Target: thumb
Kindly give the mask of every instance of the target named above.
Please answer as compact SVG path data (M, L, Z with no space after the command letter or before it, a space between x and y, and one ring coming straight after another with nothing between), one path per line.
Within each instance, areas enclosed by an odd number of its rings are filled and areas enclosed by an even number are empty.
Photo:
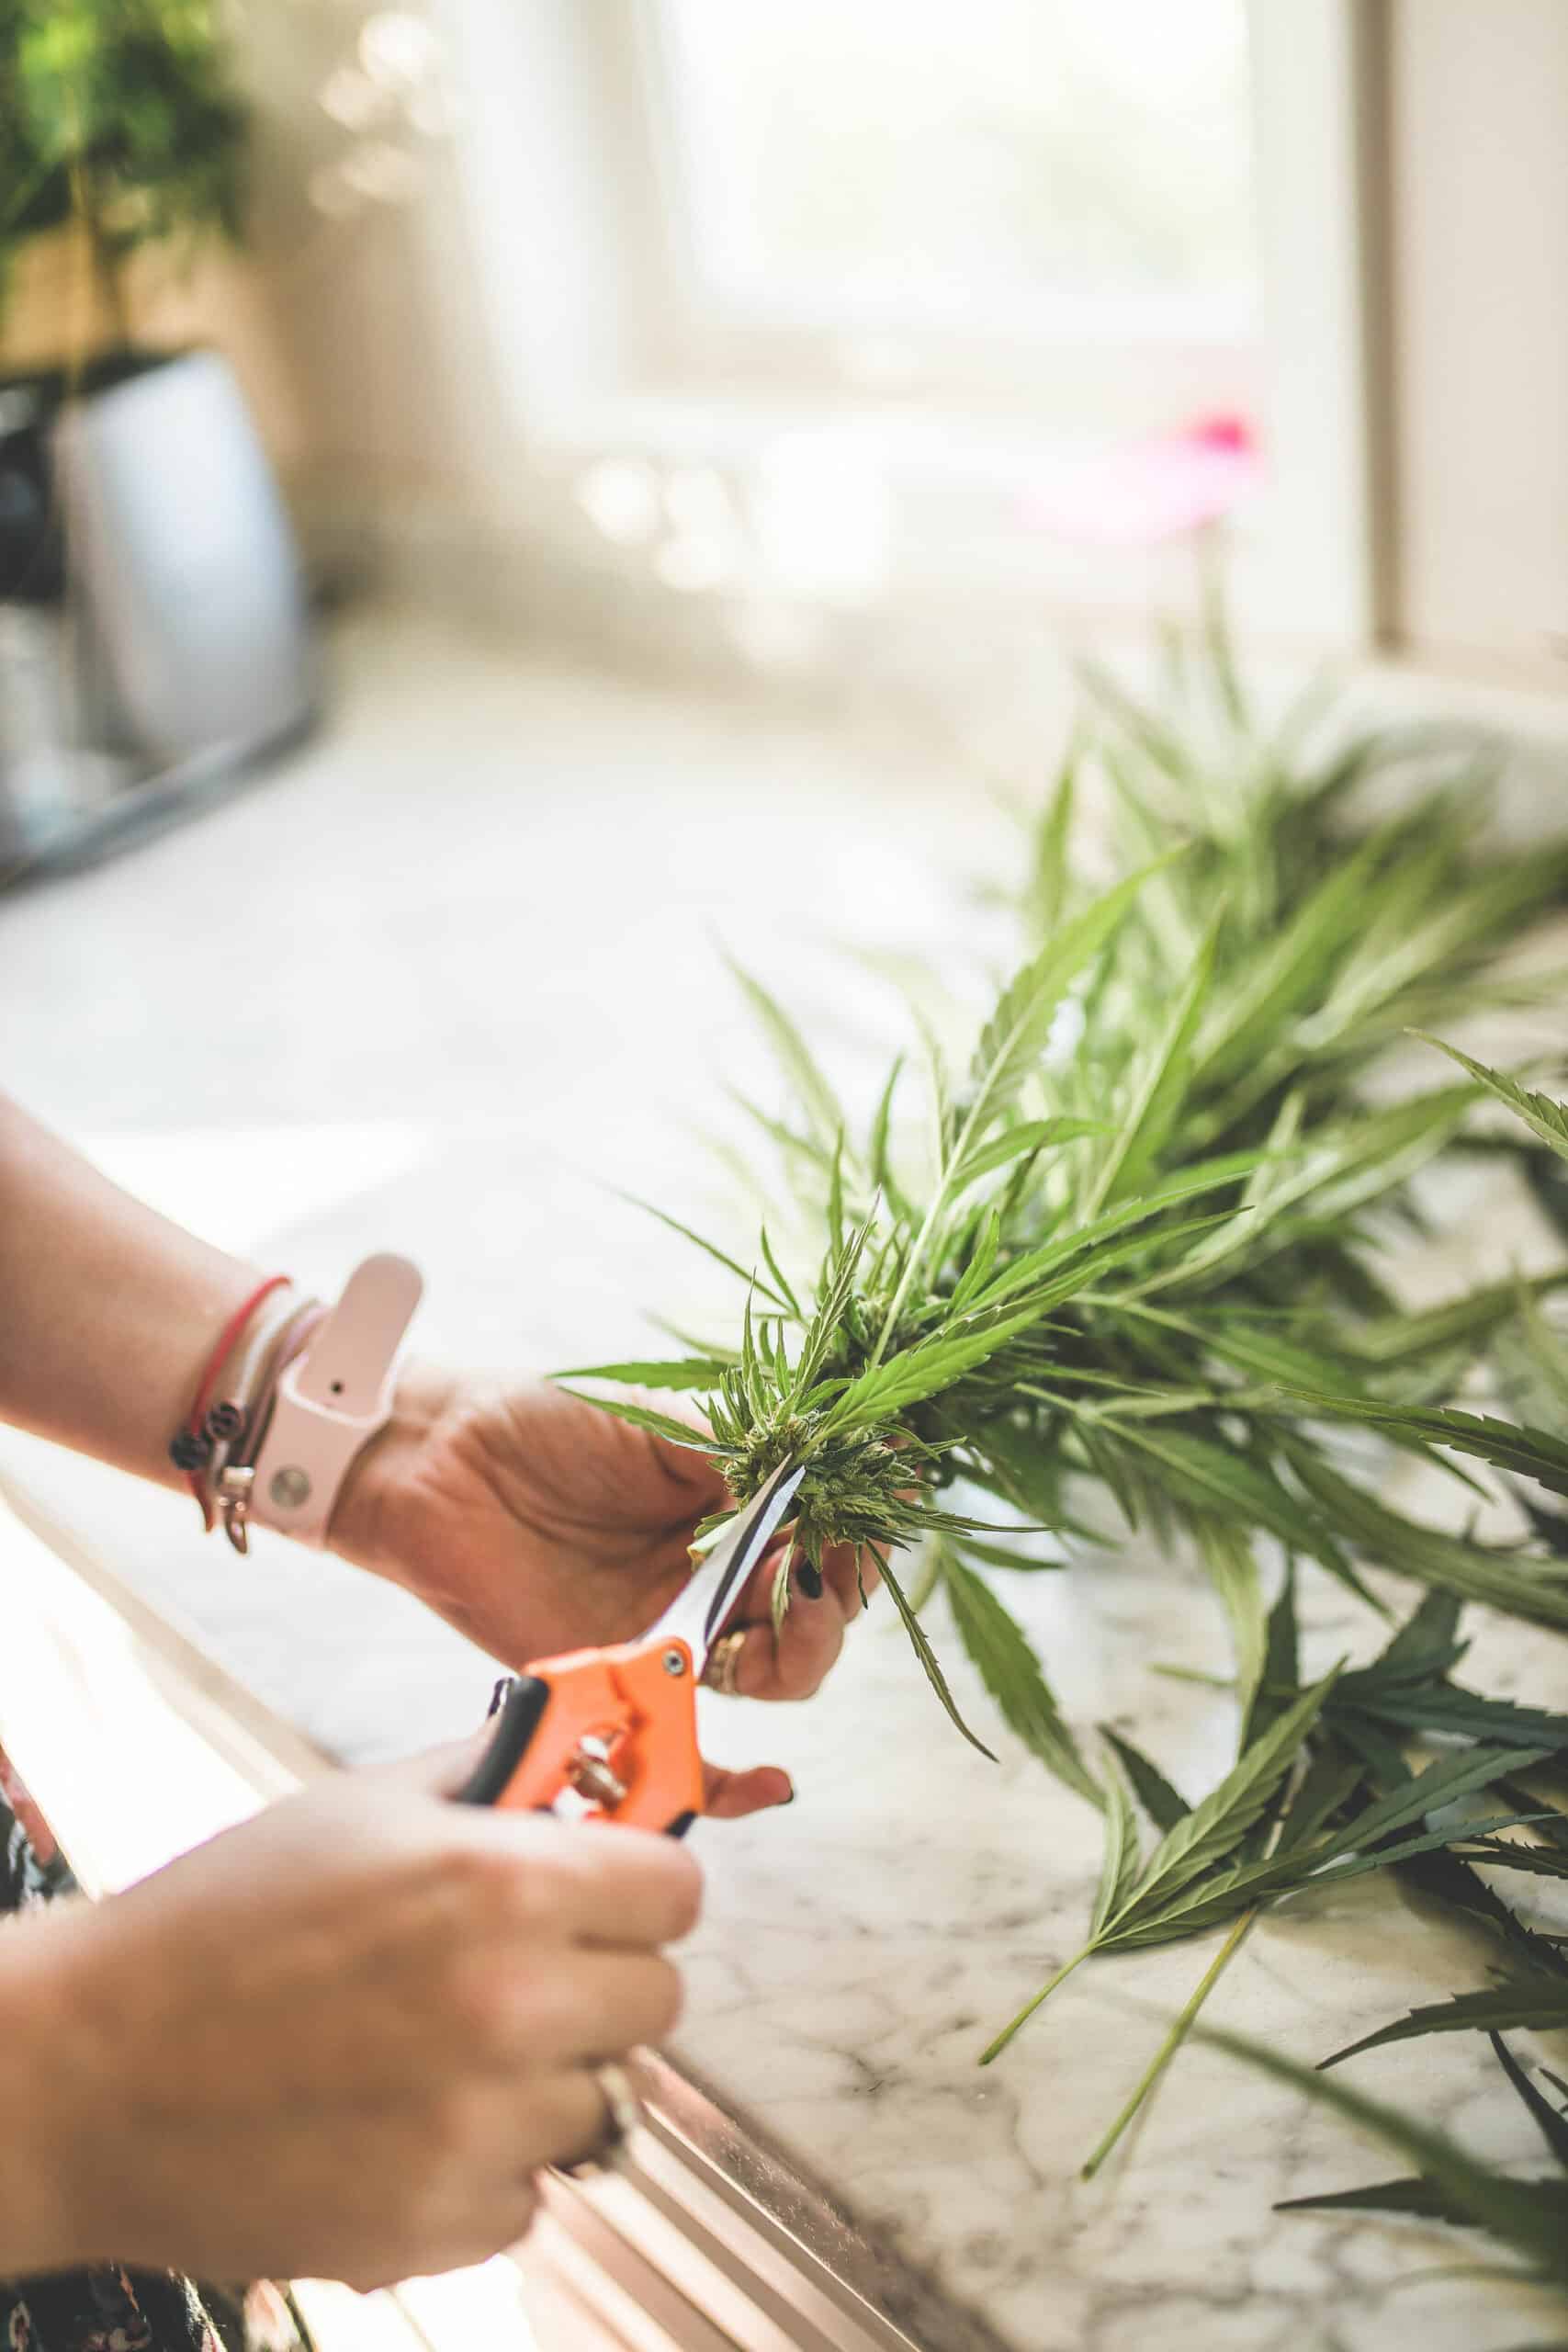
M714 1819L734 1818L792 1803L795 1793L789 1775L779 1768L763 1766L732 1771L711 1764L705 1764L705 1814Z
M468 1736L407 1757L367 1768L359 1777L386 1786L454 1800L472 1777L482 1759L494 1735L494 1724L488 1721Z
M379 1768L380 1777L395 1785L456 1800L468 1785L488 1751L496 1732L498 1719L517 1679L505 1673L495 1683L483 1724L468 1736Z

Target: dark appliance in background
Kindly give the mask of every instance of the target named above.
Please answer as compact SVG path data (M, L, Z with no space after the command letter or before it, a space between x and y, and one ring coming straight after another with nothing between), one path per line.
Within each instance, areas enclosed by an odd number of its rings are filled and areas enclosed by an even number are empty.
M306 729L314 712L315 677L302 574L286 512L237 383L217 353L201 350L104 361L69 384L59 371L0 380L0 877L91 854L200 799Z

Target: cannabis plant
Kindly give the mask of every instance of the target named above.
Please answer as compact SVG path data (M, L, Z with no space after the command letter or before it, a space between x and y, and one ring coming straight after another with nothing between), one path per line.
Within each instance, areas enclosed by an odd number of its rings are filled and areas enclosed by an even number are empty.
M1394 2178L1288 2200L1279 2211L1385 2212L1474 2230L1520 2259L1527 2279L1568 2291L1568 2114L1550 2100L1501 2037L1510 2031L1560 2032L1568 2026L1568 1962L1560 1935L1528 1927L1479 1873L1482 1868L1561 1880L1568 1877L1568 1815L1546 1798L1564 1785L1564 1752L1561 1746L1543 1763L1544 1775L1520 1762L1520 1779L1500 1778L1493 1784L1513 1801L1530 1805L1529 1840L1475 1832L1403 1866L1428 1897L1493 1937L1504 1958L1489 1986L1421 2007L1334 2054L1314 2074L1258 2045L1221 2035L1209 2037L1242 2058L1330 2105L1413 2163L1416 2170ZM1472 2154L1390 2103L1370 2099L1324 2071L1374 2048L1457 2031L1484 2031L1512 2090L1538 2127L1552 2163L1548 2173L1520 2177ZM1568 2096L1568 2083L1544 2065L1539 2073L1559 2096ZM1567 2320L1556 2340L1537 2352L1565 2352Z
M1236 2054L1328 2103L1415 2164L1416 2170L1394 2178L1289 2200L1280 2211L1376 2211L1477 2230L1521 2260L1527 2279L1568 2291L1568 2113L1547 2098L1501 2036L1520 2030L1558 2033L1568 2028L1568 1954L1561 1933L1529 1924L1498 1891L1498 1880L1568 1881L1568 1815L1561 1802L1568 1779L1568 1718L1464 1690L1450 1679L1463 1652L1440 1602L1427 1601L1417 1623L1400 1635L1370 1676L1340 1678L1339 1691L1356 1683L1362 1723L1340 1726L1384 1783L1404 1769L1397 1744L1411 1728L1517 1743L1511 1768L1492 1777L1491 1786L1529 1829L1522 1839L1475 1824L1421 1851L1391 1858L1394 1870L1435 1905L1490 1937L1499 1958L1487 1986L1416 2008L1323 2061L1325 2070L1370 2050L1438 2034L1484 2030L1510 2087L1540 2130L1552 2165L1548 2173L1521 2177L1480 2158L1400 2109L1300 2068L1270 2051L1224 2036L1212 2037ZM1477 1078L1528 1119L1553 1150L1568 1156L1568 1122L1561 1107L1473 1063ZM1568 2084L1544 2065L1539 2070L1552 2090L1568 2098ZM1566 2352L1567 2321L1558 2337L1537 2352Z
M1555 1855L1568 1876L1568 1821L1540 1791L1539 1774L1560 1775L1568 1760L1568 1715L1486 1696L1452 1679L1467 1648L1459 1633L1460 1604L1448 1595L1430 1594L1368 1666L1301 1688L1294 1579L1289 1575L1269 1618L1265 1668L1244 1724L1238 1762L1209 1795L1190 1805L1134 1743L1108 1730L1104 1859L1085 1942L982 2053L994 2060L1074 1969L1097 1955L1128 1953L1225 1928L1225 1939L1085 2170L1096 2170L1168 2067L1250 1928L1263 1911L1374 1871L1392 1871L1450 1910L1505 1938L1511 1962L1553 1981L1561 2010L1568 1968L1556 1945L1525 1927L1476 1872L1489 1861L1529 1867L1537 1849L1502 1840L1501 1833L1522 1824L1558 1842ZM1462 1807L1486 1790L1489 1817L1465 1819ZM1143 1812L1156 1840L1145 1855L1136 1816Z
M1426 2220L1479 2232L1519 2260L1510 2275L1568 2294L1568 2117L1544 2095L1495 2031L1492 2045L1507 2080L1541 2134L1551 2162L1548 2172L1520 2177L1479 2156L1402 2109L1302 2067L1267 2045L1218 2032L1208 2037L1216 2046L1333 2109L1416 2167L1413 2173L1359 2188L1286 2200L1276 2210L1329 2212L1371 2211ZM1550 2339L1535 2343L1529 2352L1568 2352L1568 2314L1565 2310ZM1548 2070L1541 2070L1554 2091L1568 2096L1568 2085Z
M895 1147L894 1112L905 1067L896 1063L863 1139L855 1138L803 1040L771 1005L807 1117L795 1140L822 1179L828 1248L814 1283L798 1285L763 1229L753 1270L716 1250L746 1282L739 1345L671 1361L588 1366L574 1375L697 1394L709 1433L634 1399L598 1398L610 1411L713 1454L742 1500L786 1457L805 1463L794 1551L814 1569L829 1544L888 1551L924 1532L939 1537L924 1572L953 1598L956 1626L1008 1720L1056 1770L1092 1789L1022 1634L986 1578L1031 1557L952 1500L955 1485L1073 1546L1108 1498L1129 1526L1189 1538L1228 1610L1244 1696L1262 1666L1264 1613L1257 1539L1315 1561L1366 1599L1359 1564L1375 1564L1557 1628L1568 1627L1568 1574L1541 1550L1495 1547L1411 1520L1383 1498L1384 1464L1368 1476L1325 1436L1324 1419L1355 1422L1419 1456L1438 1447L1474 1453L1568 1492L1568 1445L1549 1433L1437 1406L1518 1305L1517 1284L1490 1284L1430 1311L1402 1314L1360 1270L1364 1218L1461 1133L1476 1093L1469 1080L1359 1113L1313 1118L1292 1092L1256 1143L1188 1158L1179 1133L1205 1020L1216 1002L1213 923L1175 1001L1135 1044L1122 1012L1122 956L1145 952L1134 903L1171 872L1168 862L1118 885L1066 921L1002 992L958 1080L933 1053L926 1073L924 1161ZM899 1571L886 1568L886 1584L950 1713L957 1714ZM1088 1050L1067 1070L1051 1067L1051 1032L1066 1002L1082 1005Z
M1443 1153L1495 1147L1472 1122L1483 1089L1503 1096L1546 1148L1568 1156L1568 1116L1456 1051L1463 1082L1391 1086L1390 1049L1476 1011L1549 1001L1561 978L1519 976L1506 956L1568 890L1568 842L1505 854L1484 842L1484 762L1427 730L1330 737L1302 709L1270 732L1253 721L1219 629L1201 664L1180 671L1181 725L1093 675L1093 713L1029 832L1026 876L1010 891L1030 950L957 1067L918 1014L919 1053L894 1061L869 1120L852 1120L785 1009L741 976L789 1086L787 1114L756 1114L790 1180L745 1260L678 1226L744 1285L737 1334L671 1360L601 1364L570 1374L645 1392L592 1400L637 1425L712 1453L742 1501L785 1459L804 1466L795 1524L775 1572L775 1611L815 1590L828 1546L872 1553L931 1684L969 1740L925 1622L936 1592L1004 1721L1045 1766L1104 1811L1104 1863L1082 1945L983 2053L993 2059L1068 1973L1090 1959L1224 1930L1218 1951L1086 2168L1097 2167L1158 2080L1258 1916L1370 1871L1387 1871L1503 1939L1514 1965L1560 2000L1568 1965L1493 1889L1495 1870L1568 1871L1568 1828L1542 1788L1568 1761L1568 1717L1495 1699L1458 1682L1460 1603L1475 1600L1568 1631L1568 1524L1541 1494L1568 1495L1568 1351L1546 1308L1568 1272L1487 1284L1414 1312L1388 1283L1389 1242L1423 1221L1422 1176ZM1055 1566L1104 1545L1111 1516L1196 1555L1230 1621L1241 1734L1236 1764L1193 1804L1118 1734L1086 1755L1002 1589L1044 1564L1033 1537L1049 1532ZM1295 1618L1295 1563L1310 1560L1377 1609L1364 1569L1392 1569L1427 1588L1427 1598L1368 1665L1302 1686ZM1506 1545L1413 1519L1387 1495L1390 1456L1402 1453L1475 1486L1467 1460L1499 1473L1530 1532ZM807 1272L779 1238L802 1209L821 1254ZM696 1399L701 1427L649 1401L649 1389ZM1280 1599L1267 1610L1262 1572L1270 1554L1285 1563ZM907 1583L900 1547L919 1538L924 1554ZM1111 810L1109 833L1085 820L1089 800ZM1401 805L1359 814L1371 787Z
M1092 1035L1113 1066L1135 1048L1152 1013L1181 989L1200 953L1211 958L1213 984L1196 1028L1178 1130L1184 1148L1211 1151L1262 1139L1293 1101L1303 1122L1355 1114L1378 1059L1409 1030L1442 1028L1482 1011L1560 1003L1568 974L1498 961L1568 891L1568 839L1508 851L1490 844L1487 826L1504 753L1471 734L1430 727L1353 727L1311 692L1271 728L1251 715L1221 624L1213 623L1205 660L1176 664L1165 710L1136 699L1101 669L1085 671L1095 722L1077 736L1043 810L1026 825L1026 872L1012 894L1027 933L1042 941L1089 888L1085 876L1107 862L1130 871L1175 842L1186 847L1144 896L1120 978L1134 998ZM1099 830L1078 820L1084 799L1108 814Z
M1096 2170L1158 2082L1251 1925L1264 1908L1371 1870L1391 1870L1438 1907L1496 1938L1505 1955L1501 1976L1488 1989L1419 2007L1325 2063L1432 2033L1485 2029L1514 2088L1538 2120L1559 2163L1568 2161L1568 2123L1545 2102L1499 2040L1503 2029L1568 2029L1568 1959L1562 1938L1529 1925L1497 1891L1496 1874L1568 1881L1568 1815L1555 1800L1568 1782L1568 1715L1475 1691L1453 1679L1465 1655L1456 1599L1434 1592L1370 1665L1301 1690L1293 1579L1289 1576L1269 1620L1264 1672L1245 1722L1238 1763L1216 1790L1192 1808L1134 1744L1112 1733L1102 1875L1085 1942L985 2052L992 2059L1082 1961L1228 1927L1227 1938L1085 2169ZM1568 2222L1568 2180L1520 2183L1481 2172L1458 2151L1436 2149L1412 2126L1431 2161L1422 2176L1297 2203L1384 2209L1488 2226L1528 2254L1544 2210ZM1568 1110L1445 1045L1473 1080L1518 1115L1549 1149L1568 1162ZM1568 1400L1568 1351L1525 1300L1524 1356L1559 1404ZM1509 1443L1506 1430L1436 1416L1434 1431L1498 1460ZM1486 1788L1509 1809L1490 1822L1461 1821L1452 1808ZM1129 1789L1157 1834L1156 1849L1143 1860ZM1412 1740L1443 1743L1436 1760L1413 1772L1406 1752ZM1523 1824L1528 1840L1502 1834Z
M1244 1710L1264 1661L1263 1553L1311 1558L1366 1600L1369 1565L1559 1629L1568 1627L1568 1571L1554 1555L1558 1521L1540 1504L1529 1540L1505 1547L1414 1521L1386 1498L1387 1448L1449 1462L1457 1453L1568 1492L1568 1447L1547 1429L1454 1408L1540 1297L1568 1276L1484 1285L1425 1312L1404 1311L1384 1279L1388 1238L1420 1216L1417 1179L1439 1154L1469 1142L1478 1080L1388 1095L1382 1057L1413 1023L1443 1024L1482 1003L1536 1002L1551 983L1506 976L1499 956L1568 889L1568 842L1506 854L1483 844L1481 760L1424 729L1333 737L1300 709L1271 731L1253 721L1218 628L1201 662L1182 671L1190 710L1179 726L1096 676L1093 711L1032 832L1026 881L1013 893L1035 942L956 1070L924 1027L919 1076L898 1057L864 1126L851 1121L791 1018L753 980L744 983L784 1067L793 1107L763 1121L823 1250L808 1275L764 1227L749 1263L705 1243L746 1285L739 1337L673 1361L592 1366L577 1375L694 1395L708 1427L702 1441L743 1499L787 1456L805 1463L797 1523L775 1590L786 1606L792 1555L810 1584L829 1544L887 1555L918 1535L932 1539L908 1589L894 1566L884 1581L944 1706L958 1718L921 1615L935 1587L1003 1717L1052 1770L1099 1802L1104 1791L1057 1712L1043 1673L998 1582L1039 1562L1026 1533L1048 1529L1066 1557L1107 1538L1107 1511L1196 1554L1229 1617ZM1095 894L1083 878L1094 844L1078 803L1091 771L1112 808L1111 854L1145 862ZM632 1397L604 1407L689 1444L693 1426ZM1401 788L1395 813L1359 817L1357 794ZM1347 1452L1346 1423L1379 1442Z

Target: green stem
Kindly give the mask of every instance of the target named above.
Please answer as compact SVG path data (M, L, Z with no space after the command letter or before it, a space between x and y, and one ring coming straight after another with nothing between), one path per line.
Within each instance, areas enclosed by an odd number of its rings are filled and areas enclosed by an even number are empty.
M1081 2178L1092 2179L1148 2098L1186 2039L1202 2006L1223 1971L1234 1956L1258 1915L1255 1908L1240 1916L1184 2008L1173 2022L1151 2063L1141 2076L1131 2096L1081 2169Z
M866 1368L871 1371L879 1364L886 1351L910 1289L915 1274L923 1257L945 1202L948 1180L944 1177L940 1184L907 1259L890 1306Z
M962 1167L982 1123L982 1114L988 1107L987 1082L976 1099L942 1169L933 1199L912 1246L867 1368L874 1369L883 1358L918 1270L923 1259L942 1213L948 1202L954 1176Z
M991 2064L1043 2002L1097 1947L1091 1943L1087 1945L1053 1975L1044 1985L1013 2018L982 2052L978 2063L982 2065Z
M918 1564L916 1574L908 1589L908 1598L911 1609L918 1616L929 1602L943 1575L944 1546L941 1538L933 1536L929 1539Z

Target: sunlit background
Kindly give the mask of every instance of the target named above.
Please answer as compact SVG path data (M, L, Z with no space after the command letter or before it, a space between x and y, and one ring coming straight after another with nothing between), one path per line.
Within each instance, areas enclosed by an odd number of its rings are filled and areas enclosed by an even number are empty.
M840 323L845 333L1064 340L1116 323L1147 334L1203 331L1238 342L1255 332L1246 21L1240 0L1201 0L1178 10L1126 0L1090 12L1069 6L984 5L976 8L803 6L784 11L722 10L703 0L672 0L661 12L663 93L677 215L672 224L711 300L751 322Z
M936 999L961 1034L1018 949L1004 906L1075 725L1074 667L1092 652L1113 683L1191 668L1190 622L1222 598L1260 709L1332 676L1361 713L1478 716L1533 743L1506 821L1560 829L1568 642L1568 6L1563 0L0 0L0 1092L13 1094L145 1200L325 1299L370 1250L406 1251L426 1278L415 1346L455 1363L513 1373L641 1357L737 1327L736 1285L630 1193L750 1252L758 1220L744 1182L780 1092L727 959L775 991L860 1122ZM473 1727L495 1668L405 1593L262 1531L245 1559L204 1534L190 1501L0 1429L0 1574L53 1624L51 1649L0 1634L29 1719L140 1869L150 1839L237 1811L232 1777L142 1728L167 1690L6 1515L12 1490L324 1752L360 1761ZM784 1760L808 1800L714 1889L730 1942L694 1992L756 2060L795 2069L780 2134L843 2103L846 2209L913 2139L879 2058L895 1975L942 2005L926 2049L951 2073L978 1915L910 1947L854 1925L852 1973L818 1992L808 1939L825 1879L893 1881L982 1843L932 1734L895 1753L851 1676L903 1637L884 1610L812 1709L718 1709L725 1761ZM1060 2136L1055 2083L1029 2116L964 2081L930 2112L960 2152L912 2233L960 2237L977 2297L1030 2291L1002 2224L1048 2177L1032 2151ZM1167 2199L1190 2325L1303 2327L1309 2300L1236 2303L1246 2238L1201 2239L1189 2115ZM1149 1707L1207 1707L1178 1780L1221 1770L1212 1642L1186 1596L1134 1645ZM1154 1588L1130 1559L1100 1621L1044 1576L1030 1606L1061 1627L1082 1721L1126 1720L1106 1629ZM515 2344L515 2278L499 2263L409 2299L421 2344ZM1504 1278L1519 1254L1478 1159L1431 1262ZM1222 727L1159 789L1278 777ZM823 2005L874 2048L829 2095ZM1159 2233L1103 2341L1147 2331ZM1389 1962L1335 1916L1338 1975L1388 1985ZM1126 2283L1127 2200L1079 2259ZM315 2288L324 2341L369 2344L343 2290ZM1386 2320L1338 2260L1326 2266L1368 2341ZM772 2036L769 1982L806 2026ZM1213 2121L1235 2173L1231 2089ZM873 1816L908 1762L905 1812ZM598 2344L570 2316L540 2343ZM1033 1935L1028 1894L998 1933ZM739 1964L767 1941L777 1979Z
M1562 660L1568 474L1559 451L1568 342L1556 299L1559 13L1546 1L1314 0L1288 12L1235 0L987 0L727 8L714 0L432 0L422 9L328 0L5 0L0 118L0 669L9 854L31 858L142 788L240 766L330 707L307 674L322 638L288 607L412 601L534 655L548 641L605 664L893 707L918 686L962 734L1047 631L1135 632L1190 599L1194 539L1223 532L1238 625L1269 656L1402 650L1443 672L1551 688ZM138 616L195 575L251 582L249 695L204 674L233 665L215 620L199 650ZM204 387L145 361L206 345L220 355Z
M428 1273L427 1342L500 1364L612 1355L702 1286L678 1240L615 1202L615 1185L725 1215L730 1085L766 1088L720 947L776 985L853 1093L884 1056L899 991L1005 953L984 895L1011 847L1007 802L1044 789L1069 719L1069 662L1088 644L1136 671L1158 624L1222 576L1245 657L1268 695L1325 662L1401 707L1485 708L1552 733L1568 647L1568 14L1551 0L1302 0L1287 8L1227 0L797 0L789 8L696 0L0 0L0 979L6 1084L175 1215L326 1290L370 1247L408 1249ZM315 1560L220 1580L176 1503L31 1461L265 1691L335 1746L361 1752L471 1713L474 1659L401 1602ZM307 1657L276 1612L293 1577L320 1633Z

